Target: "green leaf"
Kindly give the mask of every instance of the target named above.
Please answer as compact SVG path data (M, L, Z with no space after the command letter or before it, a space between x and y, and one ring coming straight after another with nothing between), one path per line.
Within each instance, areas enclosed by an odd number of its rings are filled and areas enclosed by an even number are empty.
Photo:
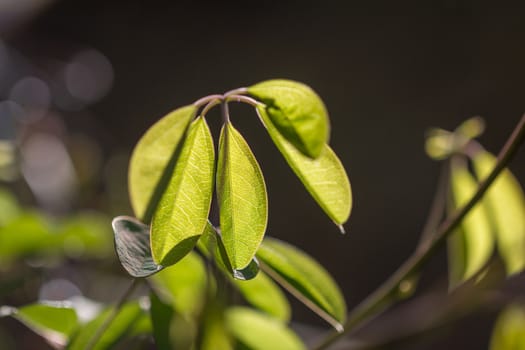
M263 264L263 270L303 303L332 325L337 331L342 331L342 326L346 317L346 305L342 294L338 286L326 270L312 258L304 252L289 244L273 238L266 238L258 251L257 256Z
M208 223L204 232L197 244L198 249L209 258L213 258L214 260L223 271L233 278L240 280L249 280L255 277L259 271L259 265L257 259L254 257L246 267L242 269L233 269L233 268L227 255L225 247L221 237L210 223ZM211 257L211 252L213 252L213 257Z
M279 320L247 308L239 307L235 307L227 310L226 315L226 320L228 328L239 344L238 348L250 350L265 350L269 349L276 350L286 350L307 349L299 338Z
M490 343L490 350L520 350L525 349L525 308L523 305L516 304L512 305L509 305L499 316L494 327Z
M484 200L490 217L494 223L495 233L499 252L505 263L508 276L521 272L525 267L525 197L522 189L519 183L508 169L504 169L489 189ZM485 150L481 150L472 157L474 168L478 178L483 179L492 171L496 163L496 158Z
M201 311L206 291L207 277L206 269L202 260L196 253L191 252L175 265L167 268L151 277L150 281L157 292L165 301L169 302L178 313L185 316L195 316Z
M450 282L452 288L477 274L486 265L492 254L494 249L494 241L487 215L486 209L482 201L470 211L460 224L460 228L449 237L449 248ZM476 191L478 186L477 182L467 169L466 164L457 162L452 162L451 167L451 175L452 209L459 208L469 201Z
M328 145L324 145L324 150L318 159L311 159L303 155L299 152L279 133L263 108L258 107L257 111L270 136L290 166L309 192L324 211L337 225L341 225L347 221L352 207L352 196L350 184L345 170L340 161ZM343 230L342 225L339 229Z
M107 309L101 313L94 319L82 327L74 336L72 340L68 345L67 349L72 350L82 350L87 349L90 344L94 346L90 349L97 350L113 349L118 342L127 335L137 335L135 326L142 323L144 318L148 318L146 312L140 307L139 302L134 301L125 304L119 311L116 316L105 330L100 338L93 344L91 342L94 336L100 328L111 315L112 308Z
M211 203L213 188L214 154L214 147L210 131L203 117L198 117L190 126L168 186L159 203L153 217L151 228L151 244L153 257L155 262L165 266L174 264L188 253L195 245L206 226Z
M234 349L230 335L228 331L225 319L225 309L220 298L210 298L204 312L200 327L201 333L195 348L201 350L214 350L218 349L225 350L232 350Z
M146 277L159 271L163 268L153 262L150 245L150 228L134 218L125 216L117 216L112 222L112 226L114 231L115 247L120 263L129 274L134 277Z
M171 168L173 165L171 161L179 145L190 122L194 117L197 111L197 107L193 105L189 105L175 110L164 117L154 124L142 137L137 144L134 150L130 161L128 178L129 186L130 200L136 216L144 221L149 222L157 201L167 185L167 181L166 174L171 173Z
M266 229L267 219L267 199L265 183L259 166L247 143L236 129L228 122L222 128L220 138L218 167L217 174L217 192L220 211L220 227L225 248L233 269L242 269L250 264L263 238Z
M311 88L304 84L289 80L270 80L259 83L248 88L248 93L266 104L264 108L272 122L282 135L297 149L305 155L311 158L317 158L322 154L329 139L329 120L327 111L321 99Z
M257 276L249 281L235 280L234 283L248 303L260 310L284 322L288 322L290 319L290 306L284 294L274 282L263 272L259 272Z
M18 309L9 307L5 307L0 308L0 317L9 315L15 318L40 335L53 342L60 344L65 345L73 332L78 326L77 316L75 310L62 303L39 303L25 306Z

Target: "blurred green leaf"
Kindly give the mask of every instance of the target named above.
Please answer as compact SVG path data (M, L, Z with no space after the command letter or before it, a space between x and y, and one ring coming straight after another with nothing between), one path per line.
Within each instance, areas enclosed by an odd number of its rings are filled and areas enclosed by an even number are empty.
M295 247L282 241L272 238L266 238L258 251L257 256L263 264L263 270L307 306L332 325L339 331L342 331L342 326L346 317L346 304L343 296L338 286L329 274L323 267L307 254Z
M348 219L352 205L352 197L350 184L345 170L340 161L328 145L323 145L324 149L320 156L316 159L311 159L303 155L294 148L277 130L265 111L261 106L257 108L262 121L266 127L269 134L276 145L292 169L299 178L309 192L329 217L338 225L345 223Z
M307 349L302 342L293 331L287 328L285 324L278 320L262 313L247 308L239 307L235 307L227 310L226 315L226 320L228 328L233 336L239 344L236 348L240 348L248 350L266 350L270 349L275 350L284 350Z
M0 187L0 227L4 226L11 220L17 217L20 213L20 209L18 203L16 199L10 192L5 189Z
M505 263L508 275L519 273L525 268L525 197L522 189L519 183L508 169L504 169L489 189L486 194L484 202L492 220L493 220L498 249ZM479 150L472 158L474 168L478 178L483 179L492 171L496 163L496 158L489 153L483 150Z
M321 99L311 88L304 84L289 80L268 80L252 86L248 88L248 93L266 104L264 108L273 123L277 129L284 137L288 141L303 154L311 158L317 158L324 152L325 146L329 139L329 120L327 111Z
M153 210L156 205L152 205L152 201L156 203L167 185L168 178L165 178L165 173L171 173L171 161L190 122L197 112L197 108L193 105L189 105L175 110L164 117L154 124L142 137L137 144L134 150L130 161L129 170L129 190L131 203L136 216L140 219L149 222L149 218L153 213L146 213Z
M507 307L499 316L494 327L490 343L490 350L521 350L525 349L525 308L523 305L515 304Z
M134 218L125 216L120 216L113 219L112 225L114 232L115 246L118 258L121 264L130 275L134 277L146 277L155 273L163 268L153 262L150 245L150 228Z
M254 257L246 267L242 269L233 269L228 257L221 237L210 223L208 223L204 232L197 244L198 249L209 258L212 258L224 272L236 279L241 280L249 280L255 277L259 271L259 265L257 261ZM213 258L211 255L213 252Z
M228 331L228 326L225 319L225 310L220 300L214 299L209 299L204 313L197 345L195 349L204 350L214 350L218 349L225 350L233 350L234 348L230 335Z
M0 308L0 317L9 315L15 318L40 335L49 340L55 343L65 345L75 329L79 326L75 310L64 305L39 303L25 306L18 309L7 307Z
M196 253L190 252L175 265L166 268L153 276L149 279L155 289L165 302L169 302L178 313L185 316L196 316L202 309L206 290L207 280L207 274L206 269L202 260Z
M456 287L460 283L472 277L485 267L493 252L494 248L494 241L489 220L488 220L486 208L483 202L479 202L467 215L460 224L459 229L450 236L448 240L449 248L448 254L449 258L449 272L450 284L452 288ZM477 182L467 169L466 163L453 161L451 165L451 173L450 178L452 197L452 209L454 210L462 206L469 201L476 191L478 186Z
M218 167L217 174L217 192L220 211L220 223L222 240L233 269L242 269L250 264L263 238L266 229L267 219L267 199L265 183L259 166L247 143L236 129L228 122L222 128L220 138Z
M290 306L284 294L276 284L263 272L259 272L256 277L248 281L235 280L234 283L248 303L254 307L284 322L288 322L290 319Z
M111 316L112 308L107 309L101 313L94 319L79 329L79 331L73 335L73 337L67 348L71 350L83 350L88 348L88 346L93 345L92 350L99 350L112 349L118 342L126 336L133 336L137 335L137 329L135 326L143 323L142 318L149 318L145 311L140 307L139 302L134 301L124 304L123 306L95 344L90 344L93 337L105 322L107 318ZM149 331L149 329L143 329L143 331Z
M154 261L165 266L174 264L188 253L195 245L206 226L211 203L213 188L214 154L214 147L210 131L203 117L198 117L190 126L168 186L159 203L153 217L151 228L151 244Z

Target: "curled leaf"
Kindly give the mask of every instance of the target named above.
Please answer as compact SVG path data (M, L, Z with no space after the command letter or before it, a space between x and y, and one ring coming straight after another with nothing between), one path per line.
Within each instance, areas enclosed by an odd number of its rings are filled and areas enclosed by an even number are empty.
M247 143L238 131L228 122L222 128L220 137L218 167L217 172L217 192L220 211L220 223L222 240L228 257L233 269L238 270L243 269L250 264L263 238L266 229L267 219L267 199L265 183L259 166Z
M254 85L248 88L248 93L266 104L264 108L272 122L278 130L284 137L288 141L303 154L311 158L316 158L320 156L324 150L324 145L328 143L329 135L329 123L328 114L324 105L320 98L311 88L304 84L295 81L278 79L265 81Z
M210 131L203 117L199 117L189 127L185 141L176 159L176 164L167 188L163 194L153 217L151 228L151 245L154 262L165 266L174 264L188 253L195 245L206 226L211 203L213 187L214 153L213 142Z
M171 161L175 152L179 145L190 122L197 112L197 107L193 105L189 105L175 110L164 117L157 122L151 127L147 131L138 142L134 150L130 161L128 177L130 200L136 216L148 224L151 219L154 209L170 178L165 175L170 173L173 166Z
M351 211L352 205L352 196L350 183L345 170L339 159L328 145L323 145L324 150L316 160L305 156L294 148L276 129L264 108L258 106L257 110L261 119L274 143L282 154L287 162L308 191L328 216L342 229L341 225L347 221Z

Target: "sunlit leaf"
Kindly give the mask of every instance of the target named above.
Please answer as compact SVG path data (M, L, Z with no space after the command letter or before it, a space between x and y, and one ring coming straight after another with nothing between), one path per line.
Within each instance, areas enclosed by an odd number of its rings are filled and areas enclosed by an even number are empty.
M146 277L159 271L163 268L153 262L150 245L150 228L134 218L125 216L118 216L112 221L112 225L114 232L115 246L118 258L125 270L133 277Z
M251 262L263 238L266 229L267 219L267 199L265 183L259 166L247 143L236 129L228 122L222 128L220 137L219 156L217 174L217 192L220 211L220 223L222 240L233 269L243 269Z
M235 280L234 282L240 292L249 304L258 309L284 322L288 322L290 318L290 307L288 301L283 293L275 283L263 272L259 272L255 278L248 281Z
M203 117L198 117L190 126L172 175L167 188L161 199L153 217L151 228L151 244L153 257L155 262L165 266L174 264L188 253L195 245L206 226L211 203L213 187L214 155L214 147L210 131Z
M224 270L227 274L238 280L249 280L255 277L259 271L259 265L257 259L254 257L246 267L242 269L234 269L231 264L221 237L209 222L204 232L197 244L198 249L206 256L215 260L219 267Z
M103 332L99 339L93 342L94 337L100 328L111 315L112 309L108 308L87 324L81 327L79 331L73 335L72 341L68 345L67 349L74 350L82 350L87 349L90 345L92 350L100 350L113 349L116 344L124 337L128 335L132 336L137 334L135 325L142 322L144 318L148 318L148 314L141 308L138 302L128 302L120 309L116 316Z
M201 311L206 289L206 282L207 276L206 269L202 260L196 253L190 252L175 265L169 267L151 277L150 281L160 296L165 300L170 303L179 314L186 315L197 315Z
M292 169L299 178L309 192L329 217L338 225L345 223L349 217L352 205L352 196L350 184L345 170L340 161L328 145L324 145L324 150L318 159L310 159L299 152L278 132L265 111L262 107L258 107L258 112L272 139Z
M0 308L0 316L12 316L20 321L35 332L54 343L65 345L71 335L78 325L77 316L74 309L63 305L58 305L39 303L25 306L18 309L4 306Z
M196 115L197 107L191 105L180 108L168 114L153 125L142 137L139 141L134 150L130 161L129 170L129 188L130 198L135 214L138 218L149 222L154 206L149 208L151 201L157 202L165 188L169 179L166 173L171 173L170 169L174 164L170 164L176 150L191 120Z
M9 221L13 219L20 214L20 209L17 201L15 197L7 190L0 187L0 227L6 225Z
M226 322L225 317L225 309L220 300L210 300L203 315L203 318L201 326L201 335L198 340L198 345L194 348L201 350L214 350L218 349L225 350L241 349L233 346Z
M510 275L521 272L525 267L525 197L522 189L519 183L508 169L504 169L488 190L484 201L491 218L494 223L495 233L499 252L505 262L507 273ZM496 158L486 151L480 150L472 158L475 171L480 179L485 178L493 169L496 163Z
M316 158L320 156L324 150L329 138L329 120L327 111L321 99L311 88L304 84L289 80L269 80L257 84L248 88L249 94L255 97L265 104L265 109L272 122L282 135L297 149L303 154L311 158Z
M241 349L254 350L266 350L270 349L275 350L284 350L307 349L299 338L282 322L265 314L247 308L239 307L235 307L227 310L226 315L227 326Z
M343 296L338 286L326 270L312 258L304 252L289 244L273 238L266 238L258 251L257 256L263 264L263 270L307 306L332 325L340 332L346 317L346 304Z
M525 349L525 308L523 305L515 304L507 307L499 316L494 327L490 343L490 350L520 350Z
M470 211L460 224L460 228L449 238L449 248L450 282L452 287L472 277L482 269L487 263L493 253L494 245L494 240L484 204L480 202ZM477 182L467 169L466 164L453 162L451 168L451 178L450 178L452 197L452 209L459 208L469 201L476 191L478 186Z

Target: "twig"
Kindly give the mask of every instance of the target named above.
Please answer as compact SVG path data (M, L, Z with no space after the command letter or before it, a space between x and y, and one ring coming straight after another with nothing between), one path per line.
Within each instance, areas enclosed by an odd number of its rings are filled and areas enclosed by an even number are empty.
M344 332L339 333L334 331L329 334L314 349L320 350L325 349L344 335L354 332L365 324L371 319L379 314L390 305L397 292L400 283L415 273L434 253L461 222L468 213L483 196L497 177L513 157L523 142L525 137L525 114L521 119L499 154L494 168L487 178L480 184L476 192L470 200L452 216L447 219L436 229L435 238L426 243L401 265L397 271L379 287L376 291L371 294L349 314L348 319L346 323Z
M124 304L129 298L136 289L142 280L143 279L137 279L135 278L131 284L124 293L119 299L116 305L112 308L111 312L100 327L96 331L86 346L85 350L92 350L116 317Z

